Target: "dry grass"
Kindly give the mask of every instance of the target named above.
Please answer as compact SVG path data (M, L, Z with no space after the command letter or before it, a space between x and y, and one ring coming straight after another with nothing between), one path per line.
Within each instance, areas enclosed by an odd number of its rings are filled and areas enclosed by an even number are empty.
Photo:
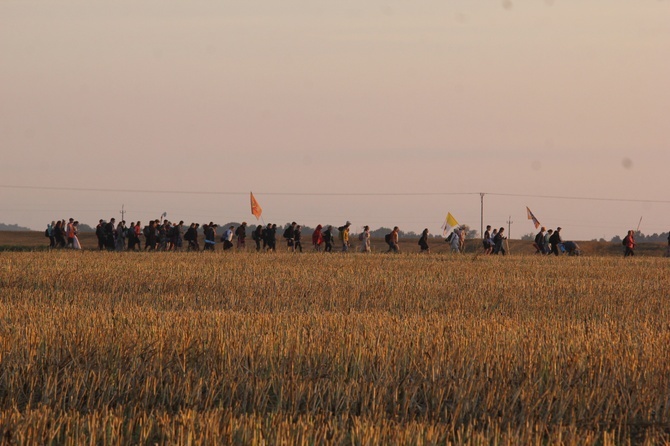
M670 269L665 259L495 257L392 255L297 255L47 252L43 253L0 253L0 432L9 443L68 444L204 444L232 442L250 444L528 444L533 443L608 444L670 441Z

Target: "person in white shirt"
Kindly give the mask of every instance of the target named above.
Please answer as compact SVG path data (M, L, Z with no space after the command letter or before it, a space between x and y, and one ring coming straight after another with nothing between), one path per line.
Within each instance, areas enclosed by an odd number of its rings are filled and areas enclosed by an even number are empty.
M223 249L224 251L229 249L233 247L233 243L232 242L234 234L234 226L230 226L225 232L222 238L223 244Z

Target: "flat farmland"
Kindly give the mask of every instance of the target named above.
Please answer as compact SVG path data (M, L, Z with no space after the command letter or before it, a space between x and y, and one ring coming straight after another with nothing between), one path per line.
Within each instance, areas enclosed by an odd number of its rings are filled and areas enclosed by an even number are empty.
M49 239L45 237L43 232L37 231L0 231L0 251L12 251L43 250L48 249ZM579 241L578 243L584 255L591 256L623 256L623 250L621 243L589 241ZM667 243L640 243L636 250L636 255L659 257L665 256L667 252ZM508 240L509 251L513 255L532 255L536 252L532 245L532 241ZM402 253L415 253L419 252L418 237L401 237L398 242ZM438 254L450 253L450 246L441 237L429 239L431 253ZM97 250L97 239L94 233L81 233L79 237L84 250ZM465 245L465 252L474 254L483 252L481 239L467 239ZM388 246L382 238L374 238L370 240L373 253L382 253L388 251ZM311 234L303 234L305 252L313 250L311 243ZM287 250L284 240L278 235L277 249L279 252ZM255 243L248 236L247 241L247 251L255 251ZM355 251L358 244L357 236L352 236L352 250ZM333 251L340 251L341 247L336 238ZM203 235L199 234L199 239L201 250L203 246ZM222 250L221 243L217 241L216 250ZM144 237L141 237L142 248L144 245Z
M670 268L665 258L575 257L341 254L171 253L44 252L0 252L0 436L9 444L525 444L657 444L670 441Z

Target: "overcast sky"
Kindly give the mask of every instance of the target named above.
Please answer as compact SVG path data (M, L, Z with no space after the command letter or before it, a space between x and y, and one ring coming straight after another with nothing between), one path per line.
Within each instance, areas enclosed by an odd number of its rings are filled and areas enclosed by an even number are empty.
M527 205L546 227L562 226L565 239L607 238L638 226L646 233L670 231L669 173L670 150L670 0L420 1L169 1L59 2L2 0L0 10L0 186L61 187L77 191L0 187L0 221L40 229L53 219L73 217L92 225L100 218L118 217L123 203L129 220L156 218L165 211L170 219L190 221L256 221L249 211L249 191L253 191L264 210L264 221L339 224L351 219L355 228L397 225L406 230L438 232L447 212L476 229L480 227L480 192L531 195L536 197L485 196L485 224L503 226L511 215L513 238L535 230L524 211ZM269 195L272 193L417 193L410 196ZM641 203L550 199L537 196L593 197L658 201ZM239 195L152 193L158 191L243 192ZM471 193L467 195L420 195L430 193Z

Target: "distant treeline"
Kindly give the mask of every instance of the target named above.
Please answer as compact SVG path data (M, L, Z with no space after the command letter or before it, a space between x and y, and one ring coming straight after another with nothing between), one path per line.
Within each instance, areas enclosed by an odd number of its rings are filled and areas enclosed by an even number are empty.
M0 231L31 231L31 228L22 227L15 224L11 225L0 223ZM371 230L371 237L376 238L382 238L387 234L391 232L393 228L385 227L381 227L375 230ZM79 233L91 233L95 232L95 228L81 222L78 227ZM399 237L419 238L421 234L418 234L413 231L405 231L399 230ZM461 225L467 231L467 238L476 238L479 236L477 230L472 230L466 225ZM231 226L237 227L242 223L238 222L229 222L218 226L221 228L227 228ZM303 234L312 233L315 228L304 225L301 225ZM442 232L438 234L429 234L434 238L443 238ZM352 226L352 234L357 234L360 228ZM291 225L289 221L281 227L282 230ZM344 223L340 224L332 224L333 228L336 229ZM247 226L255 229L257 224L252 223ZM187 227L191 222L185 222ZM325 228L329 225L322 225ZM202 225L199 231L202 232ZM131 223L129 220L127 224Z
M644 242L667 242L670 235L670 232L665 232L660 234L656 233L650 235L646 235L641 232L635 232L635 240L637 243ZM611 239L611 242L620 243L622 242L622 238L617 235ZM605 241L602 238L601 241Z
M0 223L0 231L29 231L32 229L12 224L8 224Z

